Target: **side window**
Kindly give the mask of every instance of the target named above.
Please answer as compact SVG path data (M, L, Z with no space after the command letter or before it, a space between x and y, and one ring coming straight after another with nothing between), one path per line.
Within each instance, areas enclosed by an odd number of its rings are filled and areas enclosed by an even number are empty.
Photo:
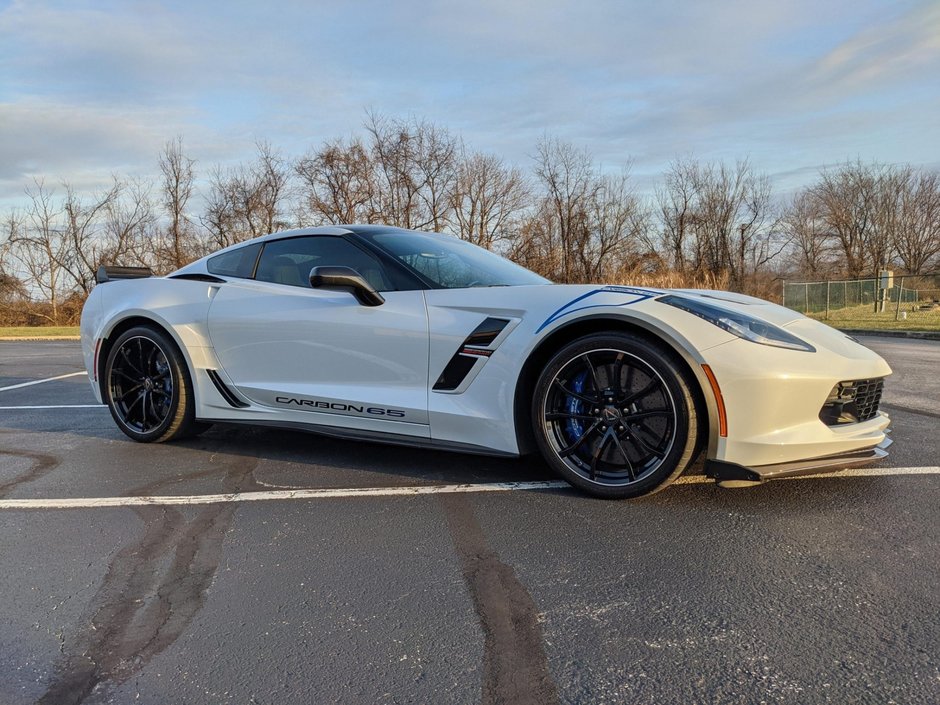
M251 278L261 246L260 242L239 248L210 258L207 262L207 269L209 273L217 275L244 278Z
M256 280L309 288L309 274L312 268L318 266L345 266L355 270L378 291L394 290L381 263L371 255L342 238L333 236L309 236L270 241L266 243L262 252L255 276Z

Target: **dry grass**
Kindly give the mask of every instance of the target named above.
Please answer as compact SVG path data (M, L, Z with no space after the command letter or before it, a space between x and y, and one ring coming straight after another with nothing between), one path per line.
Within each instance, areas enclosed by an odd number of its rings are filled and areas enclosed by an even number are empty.
M669 270L661 272L650 273L644 272L624 273L614 281L608 283L663 289L698 289L729 290L728 277L710 274L687 274Z
M70 338L79 336L79 326L14 326L12 327L0 327L0 339L23 338L47 338L66 337Z

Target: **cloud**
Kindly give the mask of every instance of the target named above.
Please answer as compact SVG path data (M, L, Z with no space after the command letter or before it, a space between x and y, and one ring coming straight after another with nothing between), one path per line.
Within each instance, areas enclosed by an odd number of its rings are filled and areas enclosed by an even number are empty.
M855 156L915 160L940 140L940 129L926 117L939 103L940 6L933 0L886 5L878 0L796 0L787 3L597 0L484 0L470 4L459 0L333 3L283 2L275 6L232 1L223 8L180 0L147 2L15 1L0 11L0 196L37 172L62 178L106 179L110 171L153 171L161 144L179 134L200 165L249 157L255 138L266 138L292 155L326 139L358 132L366 110L430 119L459 133L473 146L526 165L538 138L551 133L590 149L611 170L633 160L636 174L655 174L674 154L692 152L706 159L752 156L756 167L781 172Z
M25 100L12 103L0 103L0 155L0 197L11 198L22 194L23 188L34 178L44 177L52 182L69 181L80 190L92 190L107 182L112 173L133 174L154 164L159 150L167 138L167 126L186 122L182 116L172 111L111 109L37 100Z
M126 6L86 6L56 7L48 3L15 1L0 13L0 41L6 48L3 52L4 77L8 91L29 95L39 92L82 99L116 98L137 100L163 92L164 97L172 99L168 89L192 78L199 54L195 40L182 18L156 5L149 7L147 13L129 13Z
M924 69L940 70L940 3L929 1L921 5L916 5L892 21L863 29L834 47L817 61L810 74L810 82L831 88L835 85L853 89L870 89L872 85L899 79L903 80L911 75L920 76Z

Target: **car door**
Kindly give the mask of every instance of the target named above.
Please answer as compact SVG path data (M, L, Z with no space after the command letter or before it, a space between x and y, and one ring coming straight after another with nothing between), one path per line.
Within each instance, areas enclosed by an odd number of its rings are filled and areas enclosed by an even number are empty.
M219 287L208 312L208 329L218 360L237 390L251 401L291 415L304 422L427 436L428 321L423 290L394 291L388 272L378 259L346 238L329 234L278 239L265 242L253 279L231 280ZM326 265L352 267L386 298L380 306L362 306L350 292L310 288L309 273L312 267Z

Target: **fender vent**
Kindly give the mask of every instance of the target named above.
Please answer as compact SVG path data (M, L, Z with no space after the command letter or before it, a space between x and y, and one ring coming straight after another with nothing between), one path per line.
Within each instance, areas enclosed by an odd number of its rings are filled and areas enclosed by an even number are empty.
M231 407L238 408L245 408L250 405L240 400L230 388L224 383L216 370L208 369L206 371L210 379L220 394Z
M477 326L467 337L452 357L433 386L434 391L451 391L459 387L470 372L479 358L487 359L494 351L486 347L492 344L508 324L510 320L488 317Z

